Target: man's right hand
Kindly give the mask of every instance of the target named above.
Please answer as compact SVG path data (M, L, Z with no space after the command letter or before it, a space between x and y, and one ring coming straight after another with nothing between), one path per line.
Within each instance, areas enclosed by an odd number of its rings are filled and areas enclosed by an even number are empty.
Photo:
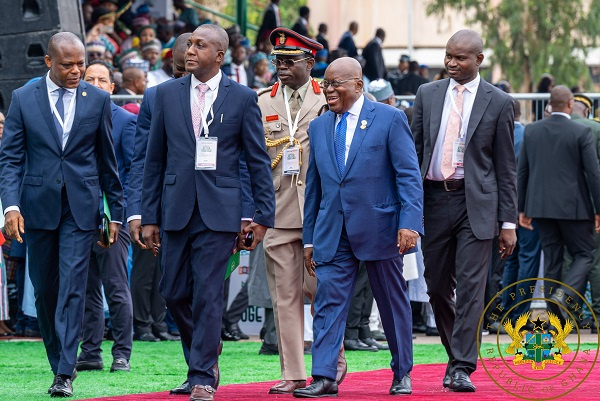
M144 225L142 230L144 240L147 245L155 256L158 256L158 251L160 247L160 229L158 225Z
M6 213L5 218L5 228L6 234L10 237L15 238L19 243L23 243L23 240L20 234L24 234L24 220L20 212L15 210L13 210Z
M142 234L141 219L133 219L129 221L129 231L132 241L142 249L148 249L148 247L140 240L142 239L141 234Z
M316 263L313 259L313 252L314 248L312 247L307 247L305 248L304 249L304 259L305 267L309 275L313 277L316 277L315 271Z

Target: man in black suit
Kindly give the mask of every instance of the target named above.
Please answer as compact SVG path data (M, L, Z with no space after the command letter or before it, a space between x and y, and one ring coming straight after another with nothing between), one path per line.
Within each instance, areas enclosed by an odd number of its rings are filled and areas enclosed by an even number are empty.
M308 26L308 21L310 13L310 9L306 6L302 6L299 10L299 17L291 29L299 34L304 36L309 37Z
M365 60L364 75L371 81L386 77L386 71L382 51L382 45L385 38L385 31L381 28L377 28L375 37L363 48L362 56Z
M354 41L354 37L358 31L358 22L352 21L349 26L349 29L342 36L338 45L338 48L346 49L348 57L354 57L358 56L357 48Z
M47 355L55 378L48 392L55 397L73 396L72 386L83 319L86 284L92 242L99 225L100 190L105 192L111 216L109 242L115 244L123 217L123 196L112 139L112 126L109 94L81 81L85 68L85 49L83 43L72 33L62 32L51 36L45 61L49 71L40 81L14 90L5 125L0 153L0 191L5 217L6 234L22 242L21 234L26 236L30 276L35 292L37 316Z
M517 219L516 168L513 140L514 107L510 96L481 79L478 69L484 59L482 38L472 30L461 30L451 37L446 46L445 65L451 78L422 85L416 95L412 125L424 183L424 222L426 235L422 240L425 268L424 274L439 333L449 358L443 385L453 391L472 392L476 390L469 377L476 370L478 352L477 347L478 323L484 309L484 292L494 236L498 235L499 250L504 257L510 255L516 243L515 230Z
M416 94L420 86L429 82L429 80L423 77L418 74L419 70L419 64L415 61L410 61L409 66L408 73L400 80L394 85L394 93L401 95L410 94Z
M323 23L320 23L318 29L318 33L316 37L316 41L322 45L324 50L330 51L329 50L328 42L324 35L327 35L328 28L327 24Z
M265 10L262 22L257 35L256 45L265 40L268 40L272 30L282 25L280 17L279 6L280 0L272 0Z
M534 218L537 223L544 256L544 277L563 282L584 295L587 281L587 276L593 261L595 248L594 231L600 232L600 171L595 144L595 139L589 127L576 123L570 119L574 101L573 95L567 87L560 85L552 89L549 102L552 107L552 113L550 117L526 126L519 161L518 177L519 181L519 224L525 228L533 229L532 222ZM573 259L567 275L561 279L564 250L565 245ZM549 301L549 307L560 317L562 308ZM556 297L556 290L550 298L564 305L565 297ZM568 288L561 288L567 294L576 297Z

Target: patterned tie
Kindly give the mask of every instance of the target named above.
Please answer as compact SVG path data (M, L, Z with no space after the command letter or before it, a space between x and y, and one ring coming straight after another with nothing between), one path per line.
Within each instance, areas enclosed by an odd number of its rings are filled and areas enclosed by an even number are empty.
M297 91L293 91L292 96L290 102L290 110L291 116L295 121L295 118L301 107L300 104L299 99L300 101L300 96L298 92ZM291 121L290 124L292 123Z
M66 121L64 121L64 104L63 99L65 92L66 94L66 89L61 87L58 90L59 97L55 105L58 114L63 122L63 124L66 128ZM54 120L59 139L61 144L65 143L63 139L64 134L63 129L55 115Z
M202 119L201 115L203 111L205 103L205 97L206 93L209 89L209 85L202 83L196 86L196 90L198 91L197 98L198 102L193 102L192 109L192 122L193 124L195 137L198 138L200 134L201 130Z
M453 144L459 136L461 125L461 118L463 110L463 93L466 88L462 85L458 85L454 88L458 91L455 101L456 108L460 114L455 111L454 107L451 108L450 115L447 125L443 144L442 155L441 172L444 179L446 179L454 174L456 169L452 164Z
M343 175L345 167L346 136L347 126L347 117L350 112L345 112L342 116L335 130L335 150L336 160L340 176Z

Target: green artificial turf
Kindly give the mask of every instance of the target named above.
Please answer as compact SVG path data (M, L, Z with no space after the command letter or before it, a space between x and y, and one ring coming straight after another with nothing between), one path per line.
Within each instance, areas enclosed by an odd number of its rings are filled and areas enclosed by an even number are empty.
M80 372L74 384L74 399L81 399L105 396L162 391L175 387L184 381L186 376L186 368L179 342L168 342L152 343L134 342L131 360L131 372L109 372L112 361L110 354L112 342L103 342L104 371ZM29 401L50 400L46 392L53 379L46 357L42 342L0 342L0 401L9 401L24 400ZM260 342L226 342L219 361L221 374L221 384L241 383L280 380L280 370L279 357L258 355ZM378 352L346 352L349 372L389 368L390 356L388 351ZM415 364L445 362L445 351L441 345L414 345ZM310 373L311 357L306 356L307 373Z

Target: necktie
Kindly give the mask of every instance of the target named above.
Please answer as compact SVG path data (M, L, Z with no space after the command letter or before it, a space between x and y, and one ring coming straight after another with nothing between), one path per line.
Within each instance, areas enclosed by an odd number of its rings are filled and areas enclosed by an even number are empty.
M200 134L201 130L202 118L201 116L204 109L206 92L209 90L209 85L202 83L197 85L195 89L197 90L197 102L193 102L192 109L192 122L193 124L195 137L198 138Z
M66 89L62 88L59 88L58 91L59 96L57 101L55 104L56 110L62 121L64 126L66 127L66 121L64 121L64 104L63 99ZM60 142L64 145L63 136L64 135L63 128L60 124L58 120L55 115L54 121Z
M301 107L299 101L300 97L298 92L297 91L293 91L292 96L290 100L290 111L292 119L296 119L295 118ZM292 124L292 121L288 123Z
M236 71L236 81L237 83L241 83L240 78L239 67L237 66L235 67Z
M450 113L443 143L442 155L441 172L444 179L446 179L455 173L455 168L452 164L453 144L459 136L461 125L461 119L463 108L463 93L466 88L462 85L458 85L454 88L458 91L455 101L456 108L460 114L457 114L456 110L452 106Z
M345 112L342 116L335 130L335 150L336 160L338 168L340 175L344 175L343 174L345 167L346 136L347 126L347 117L350 112Z

